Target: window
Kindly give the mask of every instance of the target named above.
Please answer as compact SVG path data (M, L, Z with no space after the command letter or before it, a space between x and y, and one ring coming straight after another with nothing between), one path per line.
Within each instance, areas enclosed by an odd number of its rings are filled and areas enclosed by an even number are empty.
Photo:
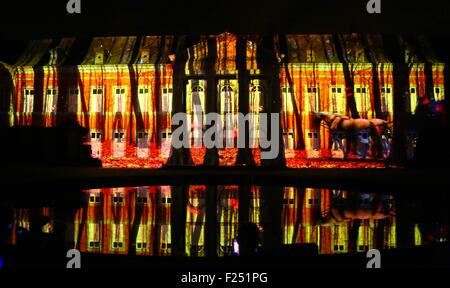
M79 102L79 92L81 91L77 88L71 88L70 90L69 88L68 105L68 112L76 113L78 112Z
M124 132L119 131L115 131L113 137L114 137L114 141L119 142L123 142L124 138Z
M91 140L96 140L101 141L102 133L97 131L92 131L90 134Z
M123 242L115 242L117 241L113 242L113 247L114 249L118 249L123 248Z
M190 98L188 99L190 107L187 107L188 113L190 113L188 120L188 124L191 128L190 133L191 144L195 147L202 147L203 133L204 123L206 122L205 109L205 95L204 88L199 85L195 85L191 88Z
M172 110L172 105L173 89L168 87L164 87L163 86L162 91L161 108L162 112L171 112Z
M384 113L388 112L392 113L393 111L393 97L391 91L392 91L390 86L386 86L381 88L380 99L381 97L381 111Z
M161 135L162 135L162 139L165 141L167 141L171 139L172 132L168 131L163 131Z
M305 102L307 106L306 107L306 111L313 112L319 112L320 110L319 93L319 89L317 86L311 87L307 86L306 89L306 100Z
M286 149L294 149L294 133L291 131L287 132L283 132L283 137L285 148Z
M91 89L90 108L90 112L95 113L99 113L103 112L103 92L104 94L103 88L98 88L96 87Z
M30 88L28 89L24 89L23 106L23 112L25 113L29 113L33 112L34 100L34 89Z
M336 113L345 114L346 112L346 99L344 91L344 87L331 86L330 91L330 109L332 113Z
M442 86L438 86L440 87L435 87L434 90L434 97L435 101L443 101L445 97L444 96L444 87Z
M224 113L232 113L234 112L233 105L234 92L231 86L227 85L221 87L221 94L220 92L221 98L221 112Z
M101 157L102 145L102 132L100 131L91 131L90 133L91 147L92 152L91 156L97 158Z
M138 205L142 205L147 204L148 200L148 198L147 187L138 187L136 193L136 203L137 201Z
M264 99L263 98L264 94L264 90L262 86L260 85L254 85L251 89L249 105L249 112L257 113L262 112Z
M57 104L57 90L55 89L47 89L46 92L44 106L44 112L47 113L52 113L56 112Z
M309 144L309 149L314 150L319 150L320 148L320 142L319 135L320 135L318 131L309 131L308 133L307 131L307 136Z
M149 143L149 133L146 131L138 131L137 136L137 150L138 158L144 158L148 157Z
M160 156L165 158L169 156L171 143L171 138L172 132L168 130L163 130L160 132L161 138L161 145Z
M293 87L286 87L286 86L282 88L282 97L283 111L288 113L292 113L293 111L293 99L295 99L295 95Z
M410 87L410 95L409 93L410 101L410 110L412 114L415 114L416 106L417 108L417 88L415 87Z
M100 242L98 241L90 241L89 244L89 248L97 249L100 248Z
M140 112L142 112L146 113L150 111L150 103L151 91L149 86L143 86L138 88L138 96Z
M113 157L124 157L125 155L125 133L122 131L118 130L113 132Z
M123 250L124 247L125 249L124 241L125 243L125 233L124 224L117 224L113 223L115 224L111 224L111 240L110 244L112 249L117 250Z
M117 113L122 113L126 111L126 88L121 86L117 86L119 87L114 87L114 112Z
M355 89L356 93L354 95L358 113L359 112L369 112L371 108L370 105L370 95L368 92L368 88L355 85Z
M149 133L145 131L141 131L137 133L137 137L138 147L141 148L148 148L149 138Z

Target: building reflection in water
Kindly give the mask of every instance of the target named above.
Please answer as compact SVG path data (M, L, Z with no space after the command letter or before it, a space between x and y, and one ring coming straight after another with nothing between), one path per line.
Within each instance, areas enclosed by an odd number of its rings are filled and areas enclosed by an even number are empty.
M264 234L267 222L279 220L272 215L264 216L264 209L275 203L262 199L262 188L257 186L248 187L234 186L208 186L200 185L182 187L160 186L92 189L83 192L87 204L76 212L73 223L67 223L66 244L83 252L156 256L167 256L176 254L173 250L174 239L180 235L184 238L182 254L189 256L202 256L213 255L224 256L233 254L233 241L236 237L240 223L249 222L256 223ZM293 244L316 243L319 254L329 254L367 251L372 248L389 249L397 247L397 214L393 196L365 193L352 193L340 190L287 187L282 189L282 209L272 211L281 211L281 227L280 244ZM21 229L29 230L31 216L45 216L48 220L42 227L42 233L52 233L53 225L53 208L41 208L39 209L15 209L14 220L10 242L15 245L17 233ZM423 235L418 223L412 223L411 243L417 246L423 243ZM182 214L173 214L174 199L184 199ZM184 224L184 233L177 233L174 215L180 218ZM173 197L175 193L183 193L185 198ZM275 239L278 235L269 235ZM446 236L439 240L446 241Z

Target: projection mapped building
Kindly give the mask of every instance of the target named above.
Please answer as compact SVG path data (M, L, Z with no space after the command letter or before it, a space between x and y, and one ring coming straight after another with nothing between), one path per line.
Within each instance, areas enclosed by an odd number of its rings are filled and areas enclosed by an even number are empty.
M50 127L71 119L89 129L89 140L93 156L100 158L106 167L159 167L167 162L171 153L172 113L185 112L188 116L189 137L191 144L200 143L200 148L185 149L183 159L173 161L180 164L210 164L214 165L261 164L259 145L259 113L280 113L279 133L284 149L280 156L286 159L287 166L296 168L296 159L321 158L343 158L343 150L331 140L335 135L315 118L317 112L337 113L354 118L377 118L387 120L394 131L394 113L403 112L413 114L419 98L430 98L439 108L444 98L444 65L434 55L422 37L409 41L398 37L399 46L409 73L409 86L395 87L394 66L382 37L378 35L284 35L268 38L260 36L238 36L228 33L214 36L202 36L188 42L182 37L164 36L99 37L88 41L70 38L31 41L16 63L1 63L0 77L1 109L1 122L3 126L28 125ZM207 127L195 114L205 115L210 112L220 113L223 127L232 127L224 133L230 139L236 140L239 128L237 113L253 113L255 133L244 152L236 148L210 149L201 146L201 140ZM356 145L356 150L365 149L369 158L387 158L388 151L380 156L372 151L373 146L370 140L370 146ZM415 136L414 128L405 132L410 156ZM405 105L396 108L395 99L406 96Z

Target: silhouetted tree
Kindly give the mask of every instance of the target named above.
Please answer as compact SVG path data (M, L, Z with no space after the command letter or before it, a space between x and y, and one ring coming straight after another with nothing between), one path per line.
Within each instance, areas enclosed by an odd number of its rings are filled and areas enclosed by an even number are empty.
M173 90L172 111L172 115L181 112L186 113L186 104L185 70L187 59L188 58L187 49L190 45L188 37L184 35L179 37L176 48L175 59L173 63ZM172 144L169 158L167 162L167 166L177 166L192 165L193 163L190 153L189 148L185 147L179 148L174 148ZM180 127L172 123L172 131ZM188 131L184 131L183 135L187 135Z
M247 52L246 38L242 36L238 36L236 42L236 64L238 72L239 78L239 101L238 99L239 107L239 112L247 115L249 111L249 72L247 69L247 61L246 50ZM250 135L248 122L244 122L245 125L241 125L244 123L238 123L238 129L245 129L245 148L238 148L238 152L237 157L236 164L255 165L255 162L249 145L250 141L249 136Z

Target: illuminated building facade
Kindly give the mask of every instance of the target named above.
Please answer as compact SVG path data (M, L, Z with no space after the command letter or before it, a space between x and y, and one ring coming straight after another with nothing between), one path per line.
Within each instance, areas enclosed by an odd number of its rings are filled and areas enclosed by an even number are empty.
M50 127L69 119L75 120L88 129L93 156L101 159L105 167L159 167L167 162L171 151L172 113L187 112L190 144L200 146L189 150L193 165L204 164L207 151L202 142L202 136L207 127L204 123L205 113L219 112L226 139L235 147L239 124L237 113L254 113L252 124L256 132L249 145L253 161L259 166L259 113L281 113L279 128L285 149L284 154L288 166L295 167L295 159L324 157L341 158L343 153L331 143L329 130L314 120L314 113L322 111L369 119L378 118L392 122L394 118L394 65L387 55L381 35L281 35L268 40L258 36L243 37L224 33L216 36L202 36L181 51L176 50L182 39L173 36L111 37L97 37L85 43L72 38L31 41L27 49L16 62L9 65L3 63L0 76L1 122L4 126L28 125ZM420 37L415 45L400 38L410 73L406 105L397 109L413 114L419 97L432 97L439 107L444 99L444 66L428 47L425 40ZM218 151L218 165L237 165L238 148L225 148ZM416 135L412 127L407 134L407 143L410 147ZM175 76L180 79L181 86L174 87ZM174 69L178 61L183 61L181 69Z

